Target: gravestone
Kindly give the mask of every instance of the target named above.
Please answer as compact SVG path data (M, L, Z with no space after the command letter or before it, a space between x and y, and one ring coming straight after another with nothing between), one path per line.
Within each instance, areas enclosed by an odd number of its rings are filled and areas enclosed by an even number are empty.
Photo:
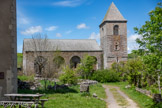
M80 87L80 92L89 92L89 85L87 84L81 84Z
M17 91L17 45L16 47L17 43L16 24L16 0L0 0L0 90L0 100L2 100L4 99L3 95L6 93L16 93Z

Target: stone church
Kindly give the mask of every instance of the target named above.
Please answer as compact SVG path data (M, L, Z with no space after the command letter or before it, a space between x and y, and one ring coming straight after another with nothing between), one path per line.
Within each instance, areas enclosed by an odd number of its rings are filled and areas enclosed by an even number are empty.
M100 45L95 41L97 40L85 39L81 40L75 39L51 39L48 41L50 44L50 48L46 48L45 50L38 50L36 51L41 51L44 55L43 57L48 59L50 62L51 67L52 67L54 58L55 60L54 56L53 56L57 49L59 49L60 53L61 54L59 56L63 59L65 64L71 66L71 62L73 65L74 69L77 65L83 58L83 56L87 54L96 58L97 63L96 64L96 69L106 68L110 68L112 63L114 62L125 61L127 60L127 21L122 15L115 5L116 4L112 3L109 8L103 20L99 26L100 30ZM33 52L35 51L31 43L32 39L24 39L23 46L23 72L26 74L30 73L35 71L36 65L34 62L36 58L34 57Z

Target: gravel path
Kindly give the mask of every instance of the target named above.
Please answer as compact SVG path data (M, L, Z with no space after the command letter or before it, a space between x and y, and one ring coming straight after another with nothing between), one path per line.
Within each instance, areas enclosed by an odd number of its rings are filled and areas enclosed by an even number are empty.
M121 91L120 90L118 87L112 86L103 85L104 89L105 87L106 96L107 94L107 99L105 100L107 103L107 108L140 108L136 106L138 105L125 94ZM120 95L125 98L129 105L130 106L122 106L118 105L118 104L111 91L110 92L110 88L115 88Z

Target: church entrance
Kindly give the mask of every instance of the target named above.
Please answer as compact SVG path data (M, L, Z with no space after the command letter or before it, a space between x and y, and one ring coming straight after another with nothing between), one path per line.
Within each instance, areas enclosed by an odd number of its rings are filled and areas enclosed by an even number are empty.
M76 56L73 56L70 61L70 67L72 68L76 68L78 64L79 64L81 60L80 57Z

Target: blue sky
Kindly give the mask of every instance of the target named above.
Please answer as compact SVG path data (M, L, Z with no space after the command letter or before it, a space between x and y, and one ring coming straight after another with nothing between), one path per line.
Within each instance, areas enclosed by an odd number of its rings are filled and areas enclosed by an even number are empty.
M127 26L128 36L127 34L128 40L128 51L129 53L132 49L136 49L138 45L135 43L135 39L141 36L135 34L133 28L137 26L137 27L141 27L145 22L147 20L149 20L148 12L154 9L158 2L162 1L160 0L17 0L17 50L18 52L22 52L23 40L25 38L31 38L33 34L34 35L39 33L43 34L47 34L49 39L96 39L98 43L100 43L99 34L99 26L101 23L111 3L114 2L117 7L121 13L124 17L124 18L128 20Z

